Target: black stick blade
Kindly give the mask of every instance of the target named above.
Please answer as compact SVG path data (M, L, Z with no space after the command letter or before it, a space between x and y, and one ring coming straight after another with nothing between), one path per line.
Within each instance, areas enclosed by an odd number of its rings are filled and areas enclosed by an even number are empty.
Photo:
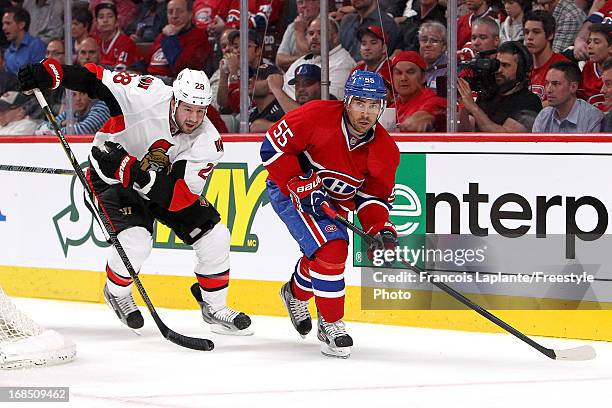
M204 351L210 351L214 349L214 344L211 340L200 338L196 338L182 335L171 330L169 330L165 337L170 341L180 346L188 348L195 350Z

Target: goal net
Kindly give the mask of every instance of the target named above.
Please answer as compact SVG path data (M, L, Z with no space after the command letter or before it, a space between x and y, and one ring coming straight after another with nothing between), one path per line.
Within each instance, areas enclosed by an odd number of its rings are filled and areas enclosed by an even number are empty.
M18 309L0 287L0 369L7 369L58 364L73 360L76 355L76 348L74 343L53 330L49 330L42 327Z

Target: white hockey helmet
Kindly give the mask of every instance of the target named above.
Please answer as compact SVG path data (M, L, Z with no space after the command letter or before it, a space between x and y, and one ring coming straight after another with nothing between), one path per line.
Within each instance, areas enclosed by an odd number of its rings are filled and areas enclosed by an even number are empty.
M201 106L207 106L211 104L212 100L212 92L209 80L206 74L202 71L185 68L178 75L176 79L173 83L173 93L176 105L180 101L190 104Z

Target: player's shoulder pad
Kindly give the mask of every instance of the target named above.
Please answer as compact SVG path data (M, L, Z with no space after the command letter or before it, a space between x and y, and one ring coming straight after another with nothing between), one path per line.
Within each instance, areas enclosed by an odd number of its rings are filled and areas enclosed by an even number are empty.
M209 161L218 160L224 155L224 149L220 134L208 117L205 117L201 126L197 131L197 136L192 147L193 160L202 160Z
M151 75L131 75L125 72L118 72L103 70L102 82L112 91L116 98L123 107L129 105L138 107L141 109L157 104L164 99L168 99L172 94L172 87L168 86L161 80Z
M379 147L381 149L385 150L389 154L393 156L389 158L395 159L393 158L397 157L399 159L400 152L396 142L392 136L391 136L381 123L377 123L375 131L375 135L374 140L375 141L374 145Z
M310 127L318 123L321 123L321 120L328 119L334 110L342 109L343 105L343 101L331 100L314 100L308 102L296 109L287 113L284 117L291 121L309 123Z

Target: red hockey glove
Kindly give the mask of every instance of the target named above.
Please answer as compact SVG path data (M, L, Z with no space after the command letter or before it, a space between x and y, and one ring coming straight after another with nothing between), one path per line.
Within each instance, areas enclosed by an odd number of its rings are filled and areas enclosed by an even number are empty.
M106 177L116 179L121 183L124 188L131 188L136 181L141 187L147 184L150 179L148 172L142 171L139 167L139 161L133 156L129 155L125 149L120 145L113 142L107 141L104 143L105 151L93 145L91 154L98 164L100 170Z
M287 184L291 199L294 205L298 211L305 212L318 217L322 217L327 216L320 207L323 205L331 206L329 197L323 187L322 181L317 174L310 170L307 174L300 176L293 177Z
M63 69L59 61L51 58L45 58L41 63L24 65L19 69L18 76L20 83L20 90L23 92L30 91L36 88L43 90L48 89L55 89L60 86L63 76Z
M367 254L370 261L374 261L374 251L379 250L388 250L395 251L395 249L398 245L397 233L393 224L389 222L387 222L377 227L373 227L371 231L377 231L374 236L374 242L371 243L368 249ZM389 263L385 262L383 266L388 267L393 266Z

